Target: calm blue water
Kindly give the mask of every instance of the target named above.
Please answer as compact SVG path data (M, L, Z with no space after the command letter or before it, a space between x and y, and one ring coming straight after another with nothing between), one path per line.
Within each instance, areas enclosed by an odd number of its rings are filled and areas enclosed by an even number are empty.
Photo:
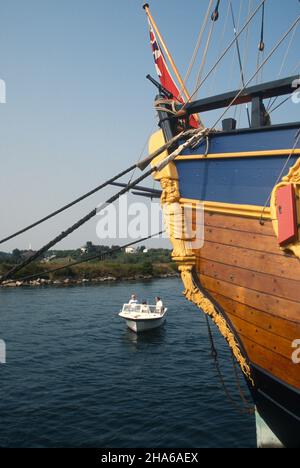
M0 338L5 340L7 345L7 365L0 365L1 392L0 409L0 447L127 447L131 448L144 447L198 448L203 447L255 447L255 430L254 417L240 414L228 403L211 359L206 327L202 314L182 297L182 282L174 279L139 283L128 283L85 287L0 290ZM125 323L117 315L119 308L128 299L130 292L136 292L141 299L151 299L160 294L169 308L168 323L162 328L139 337L126 329ZM223 370L228 375L232 395L239 401L238 393L227 348L215 332Z

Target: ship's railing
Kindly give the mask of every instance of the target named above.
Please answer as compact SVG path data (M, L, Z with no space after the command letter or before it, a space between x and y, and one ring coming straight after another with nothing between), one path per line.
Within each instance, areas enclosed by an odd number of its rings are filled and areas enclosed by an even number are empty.
M163 313L163 310L162 310L154 305L142 304L124 304L122 311L122 312L139 313Z

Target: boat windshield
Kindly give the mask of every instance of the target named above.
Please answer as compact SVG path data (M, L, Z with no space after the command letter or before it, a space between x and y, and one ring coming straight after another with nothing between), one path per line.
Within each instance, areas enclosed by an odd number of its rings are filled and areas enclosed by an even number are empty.
M154 305L140 304L125 304L123 307L123 312L128 312L133 313L131 312L138 313L161 313L162 311Z

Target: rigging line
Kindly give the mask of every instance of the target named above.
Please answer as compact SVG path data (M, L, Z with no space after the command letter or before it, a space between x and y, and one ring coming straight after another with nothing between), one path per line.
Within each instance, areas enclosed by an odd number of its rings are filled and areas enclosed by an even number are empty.
M212 130L216 129L215 128L218 124L223 118L231 107L235 104L236 100L240 97L243 92L253 80L261 70L274 54L284 41L299 22L300 20L300 16L298 16L296 20L293 23L285 34L284 34L265 59L260 66L247 82L240 90L225 110L220 117L216 122L211 129Z
M249 50L249 40L250 34L249 36L250 25L248 25L246 30L245 47L243 58L243 68L245 69L246 64L248 60ZM249 16L250 14L253 2L253 0L249 0L248 7L248 11L247 15Z
M234 44L235 42L235 38L234 38L227 47L210 70L203 79L199 85L198 89L196 90L194 94L191 95L189 100L185 103L182 109L183 111L186 106L191 100L202 86L207 80L222 60L227 54L228 52ZM237 38L239 38L249 24L259 11L262 6L267 0L262 0L262 1L247 20L243 27L242 28L237 35Z
M297 147L300 140L300 129L296 132L295 139L295 143L291 152L283 166L283 167L274 185L275 188L279 183L282 178L283 174L284 174L287 167ZM263 217L264 219L264 214L267 207L271 200L272 194L272 192L271 192L262 210L262 211L260 219L260 224L262 225L264 224Z
M0 244L4 243L28 231L63 212L68 209L74 206L80 202L94 194L109 185L114 181L120 178L133 170L137 165L132 165L127 169L117 175L108 181L100 185L83 195L71 202L39 220L24 228L12 234L5 238L0 240Z
M224 24L223 30L220 39L220 45L218 50L217 57L219 57L221 53L224 39L227 27L230 9L230 4L228 3L227 13L226 14L226 18ZM210 93L210 94L212 93L215 87L216 71L215 69L213 75L211 82Z
M197 76L195 89L193 95L196 96L197 96L198 91L199 91L198 86L201 80L202 74L204 70L206 63L208 52L211 42L215 26L216 22L214 21L213 21L210 29L209 34L207 39L205 48L202 60L199 71Z
M138 159L138 163L140 162L143 156L143 155L153 131L157 124L154 122L152 126L150 133L149 131L149 136L148 136L142 149ZM136 171L138 166L136 166L132 172L132 173L129 179L128 184L130 184L134 177L136 173Z
M235 63L236 47L233 50L232 59L232 63L230 69L230 74L228 74L228 83L231 88L232 84L235 75L235 71L234 67ZM240 4L239 8L238 23L238 27L239 29L242 14L243 4L243 0L239 0ZM229 2L228 1L230 7L230 0ZM235 44L236 46L236 41L235 40Z
M109 256L124 249L158 236L164 233L166 231L162 231L148 236L115 248L110 250L110 251L99 253L96 255L79 260L60 267L41 272L40 273L26 276L16 280L22 282L28 281L36 278L40 278L47 275L52 274L65 269L95 260L99 259L99 261L102 261L104 257ZM7 284L16 281L14 280L10 280Z
M27 259L14 267L2 276L0 278L0 284L25 267L37 259L55 245L67 237L101 212L117 200L123 195L129 191L155 172L163 169L179 155L184 150L199 141L199 137L203 139L207 130L205 129L200 131L199 129L186 132L184 134L192 134L192 137L182 144L172 153L163 160L136 179L114 195L99 207L94 209L66 230L61 233ZM178 134L177 140L180 135L182 139L182 134Z
M292 74L293 73L295 73L300 67L300 61L293 70Z
M238 58L240 71L242 83L243 87L245 84L245 79L242 62L241 56L240 47L238 39L236 39L236 43ZM236 38L237 31L232 3L232 1L230 0L230 4L232 20L234 29L234 34ZM248 120L249 126L250 128L251 124L249 109L247 103L246 105L246 109Z
M279 77L281 76L283 69L287 59L289 53L295 38L297 31L299 25L297 25L297 26L294 30L292 35L287 49L284 57L283 60L278 76Z
M236 380L236 384L242 401L244 405L244 409L247 413L252 414L256 413L253 404L251 406L251 402L248 401L247 397L246 397L241 385L239 376L237 364L236 360L232 351L231 350L233 365Z
M219 11L220 1L222 0L217 0L217 3L215 8L211 16L212 25L211 26L207 40L202 60L198 74L196 80L195 90L196 90L201 80L202 76L206 63L207 57L213 34L215 27L215 25L219 18ZM196 97L197 95L197 91L195 91L195 95Z
M167 149L184 135L181 133L161 147L158 151L156 151L142 161L134 164L127 169L121 172L112 178L103 183L90 191L64 206L46 216L41 219L18 231L1 240L0 241L0 245L32 229L72 207L87 198L109 185L113 182L122 177L136 168L136 167L143 168L145 167L144 163L150 163L152 159Z
M5 274L0 278L0 284L7 279L14 275L19 271L31 263L36 260L58 243L67 237L97 215L100 212L130 190L130 189L135 187L138 183L143 181L147 177L153 173L153 169L151 169L116 194L110 198L103 204L99 208L95 208L84 217L70 227L65 231L64 231L45 245L31 256L30 257L14 267Z
M210 343L211 349L211 353L218 376L220 380L221 385L227 398L229 401L238 412L244 415L246 410L247 414L249 412L249 408L243 408L235 401L231 395L229 390L228 389L223 375L221 371L219 360L218 352L215 345L213 335L209 321L208 315L206 314L205 314L208 332L208 335ZM252 407L251 410L252 412Z
M291 96L288 96L288 98L286 98L279 104L274 108L272 106L268 111L268 113L271 114L277 110L289 100L291 99ZM274 101L273 106L275 103Z
M297 26L294 30L290 40L282 62L281 67L278 74L278 78L280 78L281 75L288 56L290 50L292 45L295 38L296 33L299 25L297 25ZM278 95L277 97L275 97L273 101L272 101L271 97L268 104L267 111L270 111L278 99Z
M260 64L260 59L261 53L264 53L265 49L264 36L264 32L265 14L265 5L263 5L262 12L261 34L260 42L258 47L257 64L257 69L259 68ZM257 80L256 81L258 85L259 79L259 73L257 76Z
M250 25L248 25L246 30L245 37L244 47L243 60L243 69L246 70L246 66L248 62L249 50L250 50L249 43L250 33L249 35L250 29ZM247 17L249 16L253 5L253 0L249 0L248 5ZM238 120L238 126L239 128L241 124L242 108L240 105Z
M189 78L194 65L199 51L201 46L203 37L209 18L209 16L211 9L214 0L210 0L208 8L201 28L193 55L191 59L189 67L183 81L185 85L186 85ZM180 95L182 95L183 90L181 87L180 91Z

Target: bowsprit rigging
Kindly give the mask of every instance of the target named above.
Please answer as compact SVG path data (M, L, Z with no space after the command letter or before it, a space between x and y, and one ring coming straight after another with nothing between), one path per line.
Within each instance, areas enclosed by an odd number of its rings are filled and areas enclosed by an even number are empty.
M0 284L9 279L15 274L39 258L59 242L63 240L90 220L126 193L140 184L144 180L155 172L160 171L176 158L183 151L201 140L205 131L198 129L180 133L180 134L175 137L176 141L185 137L189 138L183 143L165 159L136 179L110 198L99 207L94 209L69 228L61 233L41 248L31 256L11 269L0 278ZM149 157L137 164L138 167L142 170L154 159L153 154L149 160ZM169 147L175 143L171 140L154 152L155 157L162 152L162 148ZM106 185L110 183L109 181Z
M17 265L0 278L0 284L9 279L16 273L37 259L55 245L62 240L78 229L104 209L130 190L138 185L144 180L155 172L159 172L177 157L184 150L193 146L203 139L208 137L210 133L215 131L216 128L231 107L235 104L246 88L258 74L288 36L298 24L300 20L300 15L278 42L248 81L243 86L234 97L220 117L209 130L204 128L189 130L183 134L176 135L172 138L164 145L144 160L124 171L120 174L125 174L137 167L144 170L147 165L167 148L169 148L183 137L190 137L186 142L182 144L157 166L153 167L144 174L129 184L116 194L110 198L99 208L95 208L83 218L56 237L40 249L29 258L23 261L21 264ZM59 213L90 195L86 194L70 204L41 220L11 236L11 238L34 227ZM104 187L117 180L121 176L119 174L88 194L94 193ZM264 0L251 16L240 32L241 33L249 23L266 0ZM229 48L236 42L239 35L237 34L232 42L222 55L223 58ZM180 110L181 114L186 107L188 103L185 103Z
M157 150L148 156L143 160L129 167L125 170L119 173L118 174L90 191L89 191L73 201L67 204L37 221L0 240L0 245L32 229L74 206L84 200L107 187L122 177L138 168L143 170L150 164L153 159L176 143L183 135L177 135Z

